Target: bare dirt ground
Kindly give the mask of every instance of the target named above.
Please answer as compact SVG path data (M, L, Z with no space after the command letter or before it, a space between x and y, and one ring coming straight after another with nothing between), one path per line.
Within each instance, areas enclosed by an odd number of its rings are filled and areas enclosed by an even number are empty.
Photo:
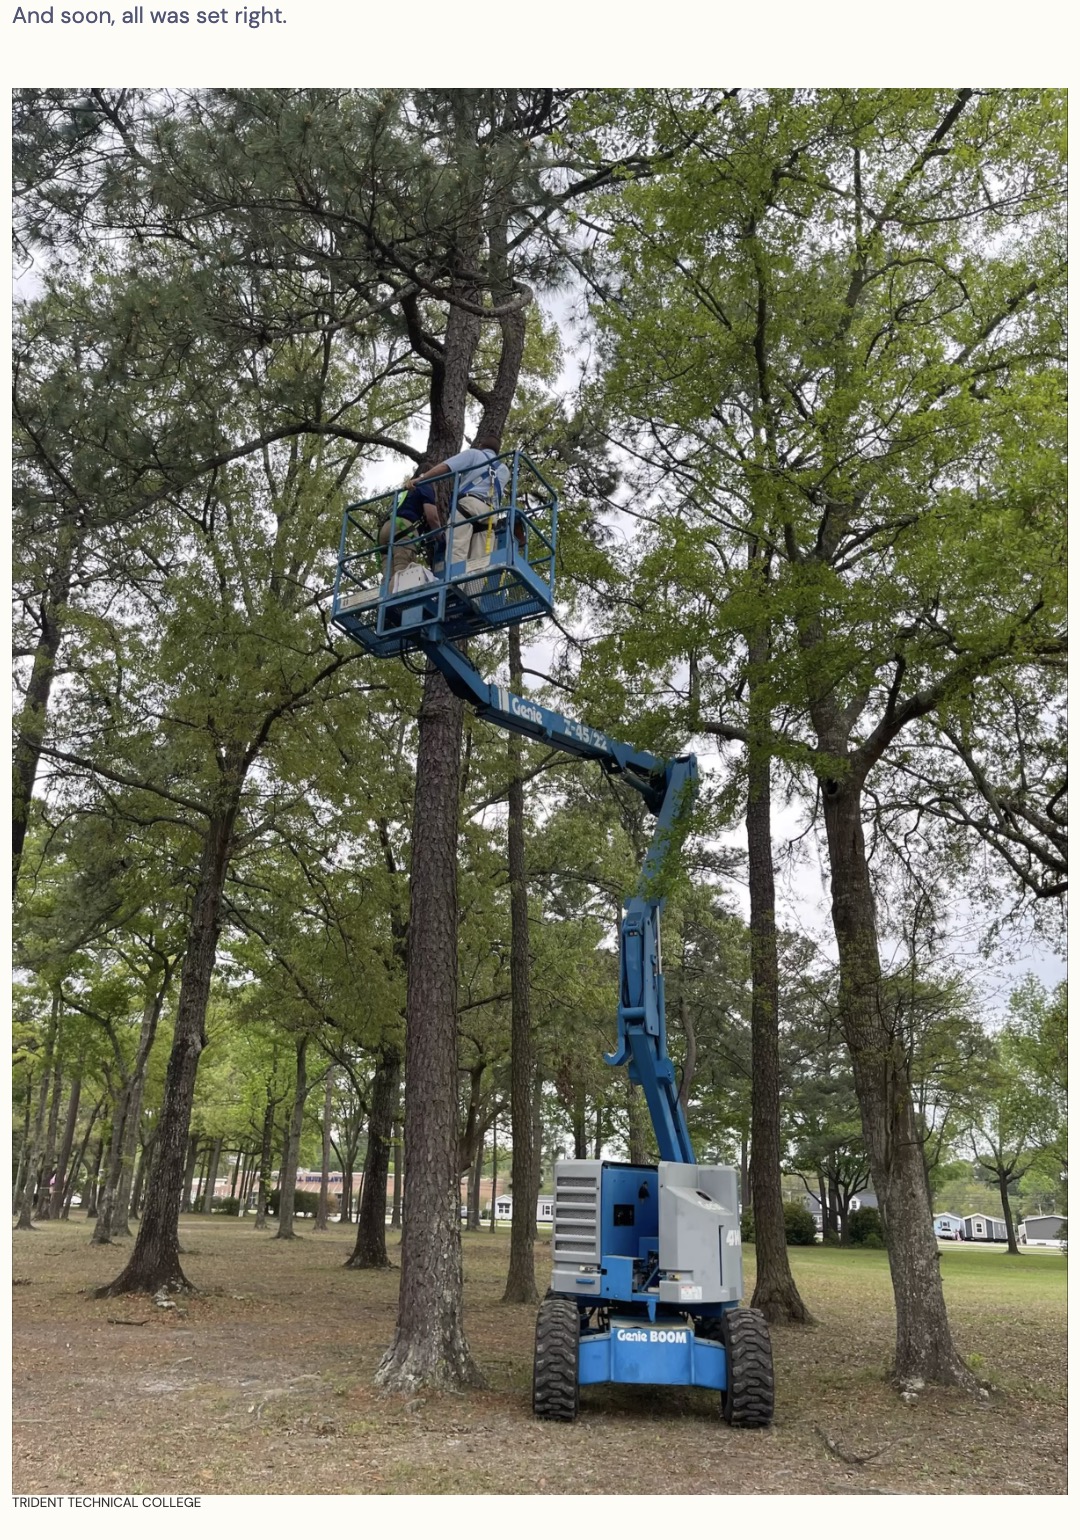
M793 1269L818 1325L774 1330L778 1409L772 1429L734 1433L721 1420L718 1398L709 1392L597 1387L583 1392L581 1414L574 1425L537 1423L529 1410L534 1308L502 1305L509 1234L465 1236L466 1332L489 1388L465 1395L387 1396L373 1388L372 1375L393 1333L398 1274L345 1271L351 1238L336 1227L286 1243L253 1231L250 1221L190 1219L181 1225L186 1271L201 1292L163 1310L145 1296L95 1301L84 1292L117 1275L132 1243L99 1249L88 1246L89 1224L79 1218L13 1236L13 1491L24 1494L481 1493L1063 1493L1066 1489L1066 1261L1056 1254L1010 1259L958 1247L941 1261L957 1346L993 1390L978 1404L958 1392L928 1389L906 1406L883 1380L895 1326L884 1254L794 1251ZM537 1247L538 1281L547 1285L547 1246ZM746 1248L747 1299L752 1289L753 1250Z

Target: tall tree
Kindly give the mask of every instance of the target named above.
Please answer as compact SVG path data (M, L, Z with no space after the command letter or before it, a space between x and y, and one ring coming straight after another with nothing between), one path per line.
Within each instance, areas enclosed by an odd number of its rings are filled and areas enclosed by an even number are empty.
M1027 449L1061 440L1063 387L1062 100L1059 92L732 92L619 99L623 120L645 119L659 144L684 146L654 178L604 201L619 264L620 304L603 313L614 353L608 397L623 399L641 453L663 473L664 506L648 518L656 577L669 586L637 591L660 657L686 645L687 630L717 661L711 700L704 696L696 725L738 741L748 736L737 635L754 615L770 617L775 643L763 683L777 709L771 748L807 780L824 822L840 973L840 1007L875 1185L884 1212L897 1319L895 1376L971 1384L953 1344L943 1299L904 1048L883 991L875 897L863 823L865 788L882 758L919 721L938 722L982 682L1062 655L1063 490L1058 456ZM750 533L774 565L767 590L735 555Z

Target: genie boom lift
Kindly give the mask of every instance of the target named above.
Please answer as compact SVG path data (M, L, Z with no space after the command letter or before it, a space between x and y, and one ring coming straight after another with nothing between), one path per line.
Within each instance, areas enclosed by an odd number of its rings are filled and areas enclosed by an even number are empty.
M603 1160L562 1160L555 1165L552 1284L537 1314L532 1409L541 1418L571 1422L578 1412L580 1386L607 1382L705 1387L720 1392L723 1415L735 1427L764 1427L772 1420L774 1382L768 1327L760 1311L741 1307L742 1257L736 1173L732 1167L697 1165L667 1048L659 928L664 899L656 893L664 860L679 844L698 778L692 754L664 761L482 679L455 642L554 612L557 495L523 451L500 457L510 472L506 502L477 518L457 509L459 475L446 475L448 514L444 534L393 533L385 551L372 538L394 510L394 493L352 505L345 512L332 611L332 622L377 657L421 653L442 672L452 690L486 720L598 764L639 792L657 822L636 893L626 902L621 923L618 1039L606 1063L626 1066L645 1095L660 1157L656 1166Z

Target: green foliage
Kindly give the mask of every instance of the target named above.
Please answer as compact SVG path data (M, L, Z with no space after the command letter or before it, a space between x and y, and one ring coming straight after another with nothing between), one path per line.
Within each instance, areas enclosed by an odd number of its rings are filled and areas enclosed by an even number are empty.
M294 1189L294 1217L307 1217L314 1216L318 1209L318 1194L304 1190ZM280 1202L280 1189L275 1188L267 1198L266 1212L273 1217L278 1217Z
M788 1202L783 1205L786 1242L790 1246L809 1246L815 1244L816 1232L814 1218L804 1204L797 1202Z
M884 1245L884 1236L880 1211L871 1207L862 1207L849 1215L848 1221L848 1238L851 1244L862 1245L875 1249Z
M751 1207L744 1208L740 1217L740 1226L741 1240L745 1243L752 1243L755 1239L755 1230L753 1212Z

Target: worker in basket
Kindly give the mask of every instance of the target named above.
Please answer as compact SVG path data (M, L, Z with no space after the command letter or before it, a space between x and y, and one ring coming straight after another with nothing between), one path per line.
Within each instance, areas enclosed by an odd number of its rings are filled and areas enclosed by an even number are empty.
M509 467L496 461L501 449L501 437L493 433L480 433L475 439L472 447L448 458L419 477L405 481L405 489L409 497L419 495L422 500L423 516L429 527L437 527L438 517L431 481L449 473L459 474L458 497L452 516L445 560L451 565L465 561L471 554L475 556L484 537L478 525L470 521L492 513L504 505L509 477ZM475 538L479 544L470 554L470 544ZM435 524L430 521L433 513Z
M393 533L393 545L391 563L391 578L397 577L411 563L434 559L434 542L442 546L441 526L433 488L426 482L417 481L408 484L407 488L399 493L392 513L379 530L379 548L384 554L390 546ZM427 530L429 534L429 540L420 541L413 538Z

